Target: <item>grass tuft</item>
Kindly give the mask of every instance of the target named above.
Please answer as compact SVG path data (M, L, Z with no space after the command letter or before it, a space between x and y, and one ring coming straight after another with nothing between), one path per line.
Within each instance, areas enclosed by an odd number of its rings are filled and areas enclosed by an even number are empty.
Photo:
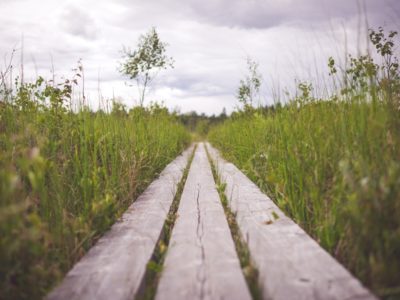
M17 82L16 92L0 91L0 132L0 299L38 299L43 297L48 291L117 219L132 202L170 161L176 157L190 142L190 136L176 118L168 113L167 109L154 105L149 108L138 107L127 111L121 106L115 105L110 113L99 110L94 112L83 106L78 111L71 109L73 80L67 80L61 86L46 82L41 77L34 83L22 84Z
M382 60L382 65L376 65L370 56L350 57L350 66L343 74L341 91L327 99L317 99L312 96L312 85L301 83L299 87L299 95L284 105L257 109L250 107L246 110L234 114L221 125L210 130L209 139L222 153L224 157L237 165L294 220L377 294L392 299L399 297L400 267L400 76L398 60L393 55L392 49L395 32L391 32L386 40L380 28L378 32L370 31L371 40ZM332 76L338 76L332 57L329 62Z

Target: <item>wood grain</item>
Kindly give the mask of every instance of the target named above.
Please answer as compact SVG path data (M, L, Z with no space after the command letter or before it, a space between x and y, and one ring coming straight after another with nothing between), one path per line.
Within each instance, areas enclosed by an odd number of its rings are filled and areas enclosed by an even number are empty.
M157 300L172 299L176 300L183 299L251 299L239 262L223 208L220 201L203 143L197 149L182 195L178 212L178 216L172 234L163 270L156 295Z
M47 299L51 300L60 299L77 300L89 299L106 300L133 299L138 290L148 262L153 252L176 191L177 184L181 179L189 157L193 150L192 146L166 167L160 175L129 208L122 217L70 271L60 285L48 295Z
M247 241L251 257L259 271L259 281L265 299L285 300L290 299L308 300L315 299L339 300L350 299L376 299L376 297L371 293L341 265L323 249L295 223L290 219L274 204L272 200L260 191L257 186L232 164L222 159L216 150L207 144L208 149L218 170L219 175L226 184L225 192L231 209L236 215L238 225L242 234Z

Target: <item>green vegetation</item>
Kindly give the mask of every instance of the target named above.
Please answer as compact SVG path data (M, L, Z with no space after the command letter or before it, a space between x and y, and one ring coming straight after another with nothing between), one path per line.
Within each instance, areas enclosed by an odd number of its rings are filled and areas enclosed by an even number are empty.
M204 140L207 136L210 129L215 126L227 119L226 109L224 108L220 114L216 115L206 116L204 113L200 115L193 111L188 113L179 115L179 119L184 126L193 134L194 140L199 139Z
M370 40L382 64L376 64L372 56L347 57L348 65L340 69L331 57L328 62L334 93L326 99L314 98L312 83L299 83L297 95L284 104L255 109L252 105L259 99L262 80L257 63L248 58L249 75L241 81L236 95L243 109L227 117L225 110L218 116L208 117L194 113L179 116L156 104L147 108L143 106L146 91L158 72L172 65L172 59L165 55L165 47L154 28L140 38L136 51L124 50L125 60L120 71L138 84L140 105L128 111L124 105L114 102L111 110L94 112L84 105L76 105L78 81L82 79L82 66L78 67L75 76L59 84L39 78L31 84L17 79L13 88L9 86L12 69L10 64L0 77L0 299L37 299L43 297L114 222L166 165L188 146L191 139L189 129L196 138L206 137L251 178L290 216L378 295L392 299L400 296L400 73L398 60L394 55L396 32L370 31ZM153 298L175 220L181 194L188 171L187 167L145 276L141 298ZM238 230L234 215L227 206L223 191L224 187L213 167L213 172L244 273L255 299L261 297L257 285L257 271L251 263L249 252ZM84 103L86 98L83 92L79 99Z
M115 103L110 113L102 111L92 112L87 108L73 109L73 90L81 76L79 69L74 78L57 85L39 78L36 82L23 84L17 81L12 92L4 81L0 81L0 288L0 299L37 299L43 296L121 214L135 198L171 160L175 158L190 142L190 136L175 116L169 114L166 109L154 104L151 108L136 107L127 112L124 106Z
M243 106L243 110L251 109L253 106L255 100L260 100L259 97L260 89L262 81L262 77L258 70L258 63L254 61L249 57L247 59L247 65L249 73L244 80L241 80L237 93L237 97L239 101Z
M370 31L370 38L377 51L377 55L383 60L378 66L370 56L349 57L349 65L342 74L338 74L334 59L329 58L329 67L333 84L342 88L328 99L317 99L312 96L312 84L304 83L299 84L299 95L284 105L255 109L249 106L209 132L209 140L221 150L224 156L236 164L290 216L378 295L392 299L400 296L400 86L399 64L393 53L396 32L390 32L387 37L381 28L378 32Z
M169 68L173 68L173 58L166 56L166 50L167 44L161 41L155 28L154 27L149 30L147 34L140 36L136 50L134 51L124 48L123 51L124 61L120 67L120 71L123 75L128 76L130 80L135 80L139 92L140 106L143 106L146 92L160 70Z

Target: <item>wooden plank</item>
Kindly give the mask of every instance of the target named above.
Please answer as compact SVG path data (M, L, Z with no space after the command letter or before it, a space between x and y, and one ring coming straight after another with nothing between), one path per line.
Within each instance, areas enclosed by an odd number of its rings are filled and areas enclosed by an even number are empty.
M202 143L196 151L181 198L176 222L172 234L163 270L156 294L156 300L203 299L251 299L239 262L231 235L215 184L204 146Z
M236 215L241 234L246 238L252 259L259 270L259 282L265 299L275 299L279 300L294 299L330 299L334 300L353 299L376 299L376 297L371 293L341 265L323 249L295 223L290 219L252 182L232 164L222 159L216 150L207 144L208 149L221 178L226 184L225 192L231 209ZM279 218L274 218L275 213Z
M77 299L117 300L122 299L133 299L138 290L146 269L146 265L150 259L161 231L176 191L177 184L181 179L189 157L194 149L191 147L167 166L160 175L138 198L123 215L121 219L116 223L112 227L68 273L62 283L48 295L47 299L66 299L70 300Z

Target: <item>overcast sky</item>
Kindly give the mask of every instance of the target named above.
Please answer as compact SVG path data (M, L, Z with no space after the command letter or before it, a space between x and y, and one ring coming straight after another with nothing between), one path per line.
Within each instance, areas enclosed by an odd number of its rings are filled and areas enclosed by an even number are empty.
M376 27L383 24L387 29L399 30L400 25L400 0L202 0L115 0L111 1L99 0L0 0L0 69L4 69L4 65L13 49L17 49L14 60L16 68L20 63L21 36L24 35L24 54L25 78L32 79L38 74L51 79L52 62L58 79L63 75L69 76L78 59L82 59L85 71L85 86L91 105L95 108L99 102L99 90L104 97L122 97L124 103L131 107L138 97L136 88L128 86L125 78L118 73L118 63L121 59L121 50L123 45L134 48L140 35L154 25L157 29L161 39L169 44L166 52L175 59L175 68L161 73L155 83L154 90L146 99L162 101L171 109L179 107L181 112L192 111L220 114L224 106L229 112L238 104L235 95L239 80L246 75L246 57L250 56L259 63L263 79L262 104L272 103L272 89L279 90L293 86L294 80L311 79L317 83L324 82L322 74L326 74L326 63L329 56L340 57L346 52L346 38L348 52L365 51L365 18L360 17L360 11L366 6L369 26Z

